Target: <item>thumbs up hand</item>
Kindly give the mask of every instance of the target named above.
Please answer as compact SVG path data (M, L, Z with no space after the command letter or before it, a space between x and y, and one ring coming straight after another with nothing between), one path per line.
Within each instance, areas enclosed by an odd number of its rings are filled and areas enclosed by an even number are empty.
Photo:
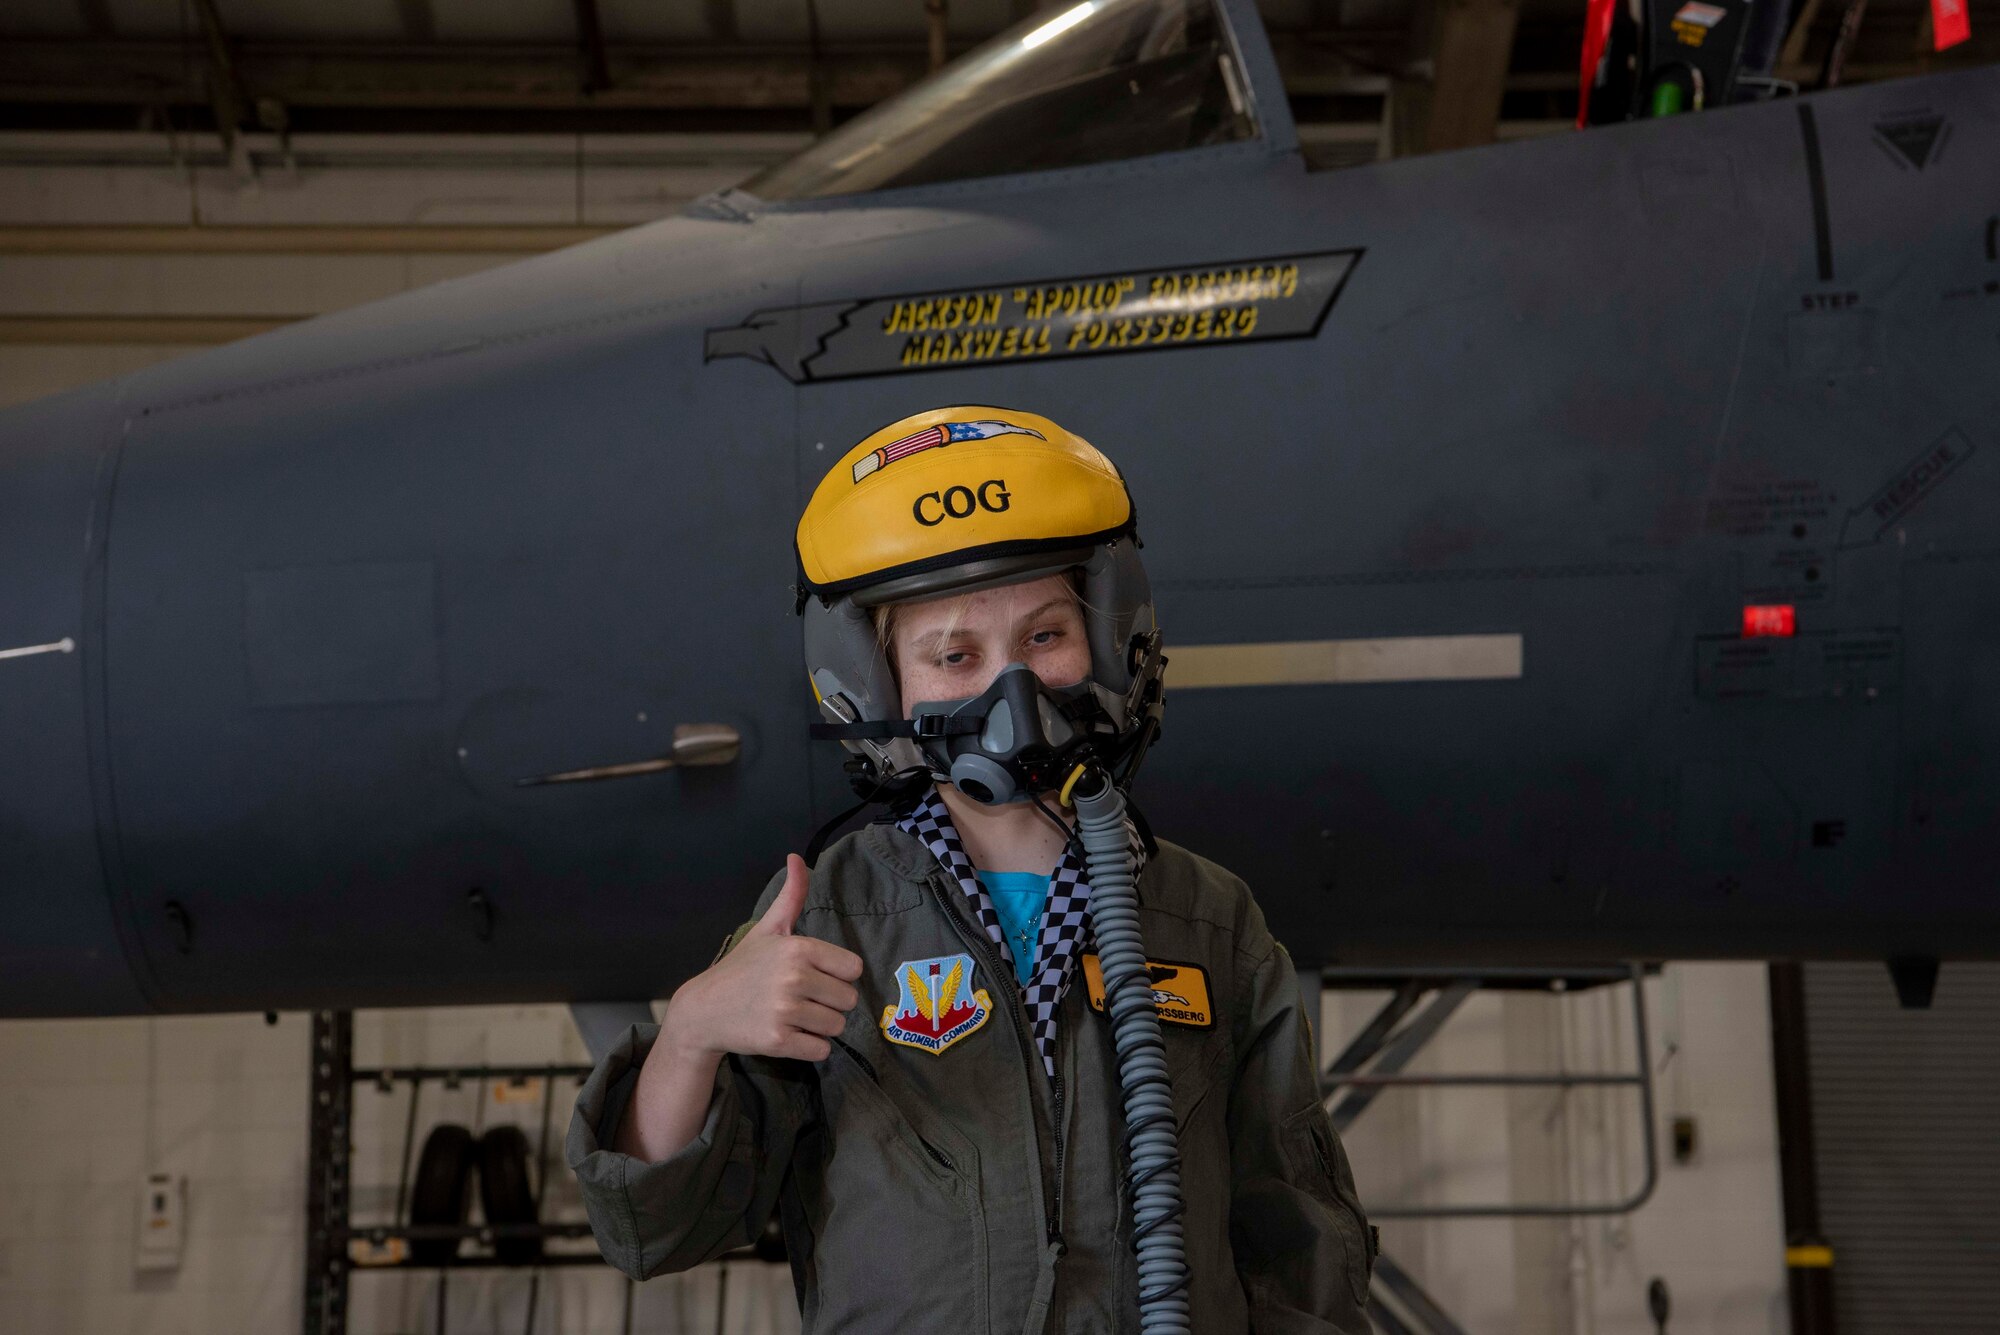
M819 1061L831 1054L830 1038L844 1030L846 1015L860 999L853 985L864 971L861 957L829 942L791 934L808 892L808 871L801 857L788 855L785 884L761 918L727 955L687 982L672 996L661 1033L683 1052L714 1056L733 1053Z
M796 853L787 856L786 881L778 895L750 934L788 936L802 908L809 881L809 873L802 859Z

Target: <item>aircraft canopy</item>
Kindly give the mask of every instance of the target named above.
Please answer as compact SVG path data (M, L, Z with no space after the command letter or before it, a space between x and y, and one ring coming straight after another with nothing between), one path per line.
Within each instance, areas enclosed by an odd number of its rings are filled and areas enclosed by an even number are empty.
M1212 0L1081 0L1060 10L1045 9L984 43L920 84L853 119L793 158L752 178L741 188L765 200L806 199L1091 164L1213 145L1253 137L1257 132L1243 74Z

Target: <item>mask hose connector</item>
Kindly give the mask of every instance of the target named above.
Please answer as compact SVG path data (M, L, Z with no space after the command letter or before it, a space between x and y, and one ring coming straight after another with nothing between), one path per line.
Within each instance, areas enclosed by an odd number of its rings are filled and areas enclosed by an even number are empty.
M1138 913L1134 861L1125 831L1126 798L1103 770L1093 767L1064 786L1063 796L1074 803L1091 889L1090 910L1111 1023L1126 1121L1142 1335L1187 1335L1191 1331L1185 1255L1178 1132L1160 1022L1148 972Z

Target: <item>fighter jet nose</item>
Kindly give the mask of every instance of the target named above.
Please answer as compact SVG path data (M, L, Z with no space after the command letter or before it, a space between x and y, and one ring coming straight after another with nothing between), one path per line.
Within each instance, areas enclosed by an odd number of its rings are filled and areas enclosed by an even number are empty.
M507 991L589 954L593 988L642 996L732 926L738 909L710 899L685 916L661 896L664 883L755 886L809 815L804 731L759 728L775 702L795 696L796 629L746 592L787 588L798 427L788 397L768 393L766 366L703 363L703 331L742 314L713 263L642 276L614 298L589 284L564 284L562 255L199 354L94 390L0 415L0 870L0 1015L440 1002ZM672 924L670 959L637 923Z
M97 719L87 707L101 681L100 645L89 619L103 561L102 503L110 483L100 468L116 428L110 394L97 388L0 413L0 616L0 923L0 1012L9 1015L127 1013L153 1008L128 964L102 870L92 758Z

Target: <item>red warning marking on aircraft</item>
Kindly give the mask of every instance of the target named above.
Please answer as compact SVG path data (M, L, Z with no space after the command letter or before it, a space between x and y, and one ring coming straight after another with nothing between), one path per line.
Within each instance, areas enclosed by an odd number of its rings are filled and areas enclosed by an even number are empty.
M1794 605L1746 605L1743 610L1743 626L1742 633L1745 638L1772 637L1791 637L1795 635L1796 622Z

